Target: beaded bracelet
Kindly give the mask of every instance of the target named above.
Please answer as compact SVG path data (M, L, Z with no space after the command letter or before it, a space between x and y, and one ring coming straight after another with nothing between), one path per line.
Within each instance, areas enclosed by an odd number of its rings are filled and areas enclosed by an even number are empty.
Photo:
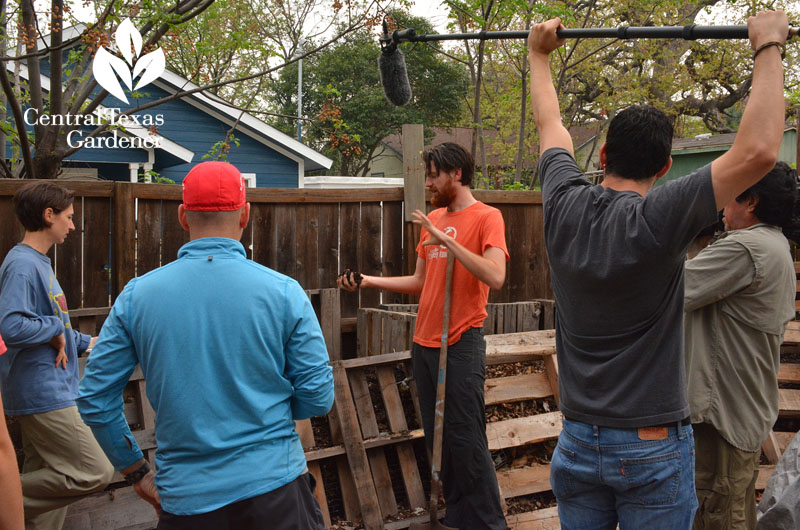
M753 61L758 56L760 52L767 48L773 46L777 46L780 50L782 60L785 58L785 45L777 41L771 41L761 44L755 51L753 55Z

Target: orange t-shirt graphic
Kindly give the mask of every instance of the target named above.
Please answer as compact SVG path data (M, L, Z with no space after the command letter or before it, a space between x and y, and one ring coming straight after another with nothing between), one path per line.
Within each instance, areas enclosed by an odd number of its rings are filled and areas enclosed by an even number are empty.
M490 247L501 248L508 260L504 222L500 211L481 202L477 202L463 210L456 212L448 212L445 207L435 210L428 215L432 224L472 252L481 256ZM427 347L439 347L441 343L447 252L447 248L441 245L422 246L430 237L429 232L423 228L416 253L426 262L424 285L420 297L418 316L415 329L414 342ZM472 275L457 259L454 266L448 345L456 343L465 331L473 327L481 327L487 315L485 307L488 300L489 286Z

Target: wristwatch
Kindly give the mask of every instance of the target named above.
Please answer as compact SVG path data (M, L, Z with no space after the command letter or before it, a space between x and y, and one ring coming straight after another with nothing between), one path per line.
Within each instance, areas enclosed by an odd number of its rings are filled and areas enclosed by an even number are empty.
M133 485L141 480L151 469L148 462L146 460L139 468L125 475L124 474L125 482L129 485Z

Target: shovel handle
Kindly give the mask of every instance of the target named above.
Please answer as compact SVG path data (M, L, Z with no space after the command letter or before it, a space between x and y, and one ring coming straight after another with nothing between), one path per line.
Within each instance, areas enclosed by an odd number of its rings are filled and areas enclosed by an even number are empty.
M429 508L432 523L438 522L437 511L439 492L439 476L441 468L445 399L447 355L449 336L449 329L454 259L452 251L448 250L446 267L445 290L442 331L441 340L435 409L433 441L433 451L431 469L431 494Z

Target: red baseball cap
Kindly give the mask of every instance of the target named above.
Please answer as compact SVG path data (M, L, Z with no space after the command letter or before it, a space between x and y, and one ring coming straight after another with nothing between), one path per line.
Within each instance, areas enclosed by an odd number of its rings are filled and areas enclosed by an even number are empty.
M246 196L244 178L236 167L229 163L220 161L206 161L195 166L186 176L183 181L183 205L185 210L196 211L231 211L241 209L246 204Z

